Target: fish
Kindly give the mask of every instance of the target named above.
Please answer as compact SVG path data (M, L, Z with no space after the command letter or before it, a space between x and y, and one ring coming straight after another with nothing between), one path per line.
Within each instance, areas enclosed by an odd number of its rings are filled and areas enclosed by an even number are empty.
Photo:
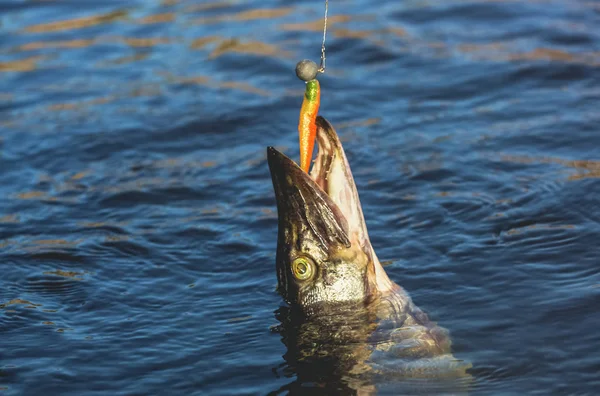
M277 206L278 224L276 259L277 290L285 302L278 312L283 343L288 347L286 362L296 370L298 387L301 382L333 386L332 394L340 385L361 394L371 394L385 388L375 387L375 379L385 378L385 385L393 378L396 385L410 383L423 390L423 385L435 383L448 390L449 382L463 391L471 379L468 371L473 365L452 355L449 332L429 319L428 315L414 304L406 290L390 279L378 258L370 241L356 185L342 144L333 126L320 115L316 120L318 153L309 174L291 159L273 147L267 147L267 157ZM425 393L436 389L428 387Z

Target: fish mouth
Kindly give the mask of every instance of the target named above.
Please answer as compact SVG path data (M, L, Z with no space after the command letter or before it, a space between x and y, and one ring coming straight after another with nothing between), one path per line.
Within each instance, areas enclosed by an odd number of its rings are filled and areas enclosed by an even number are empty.
M291 221L296 223L294 230L298 229L297 223L302 223L326 249L333 244L349 247L355 241L362 242L365 236L363 215L355 185L342 145L334 128L325 118L319 116L316 120L317 128L316 138L318 145L318 152L309 174L305 173L294 161L272 147L267 147L267 155L277 202L280 232L291 227Z
M278 218L278 235L276 264L279 284L278 289L287 300L291 300L289 288L291 284L290 261L299 254L308 255L319 262L335 260L343 256L352 256L354 261L361 253L365 255L370 267L368 272L370 291L377 290L384 292L391 290L394 286L385 273L370 243L358 194L348 161L337 133L330 123L322 117L316 117L318 151L310 173L306 173L292 160L271 146L266 149L277 204Z
M364 239L368 239L361 206L353 176L341 142L333 126L324 117L318 117L316 121L317 125L317 133L318 153L309 175L321 189L327 194L342 213L348 225L349 235L351 242L358 242L364 247Z
M331 197L341 210L345 206L343 202L335 202L335 196L332 197L333 189L335 180L338 175L337 173L332 173L335 159L341 160L339 150L343 150L338 137L330 123L322 117L318 117L316 121L317 127L316 139L318 144L318 150L316 158L310 170L309 175L314 182L329 196Z

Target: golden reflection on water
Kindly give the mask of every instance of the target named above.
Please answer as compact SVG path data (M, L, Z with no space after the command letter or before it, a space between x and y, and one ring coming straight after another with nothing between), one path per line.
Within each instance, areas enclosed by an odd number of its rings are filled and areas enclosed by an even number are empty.
M84 241L80 239L78 240L69 241L61 239L43 239L39 240L31 240L19 242L15 242L13 247L16 247L19 251L29 253L43 253L59 251L63 251L66 249L74 249Z
M278 46L258 41L248 41L244 42L234 38L235 39L223 40L209 55L209 59L214 59L228 53L245 54L258 56L282 58L291 58L293 53L280 49Z
M566 224L563 225L559 224L535 224L531 225L517 228L512 228L505 232L508 235L516 235L524 233L528 231L535 230L549 231L556 230L571 230L576 228L576 225Z
M331 32L334 37L339 38L365 39L371 38L375 32L370 30L353 30L345 28L339 28L337 29L332 29Z
M136 48L141 47L152 47L160 45L170 44L173 40L170 38L161 37L143 38L131 37L107 36L105 37L101 37L89 39L80 39L49 41L37 41L21 45L15 48L15 52L21 52L34 51L44 49L75 49L86 48L96 44L104 44L120 42L127 44L128 46ZM28 59L23 60L28 62Z
M523 164L558 164L575 170L576 174L571 174L568 178L569 181L574 181L589 178L600 178L600 161L590 160L569 160L553 157L535 157L506 155L502 155L501 158L503 161Z
M86 171L82 171L77 173L70 178L73 180L80 180L87 176L92 172L88 170Z
M176 18L176 14L171 12L167 13L164 13L152 15L147 16L137 20L137 23L144 24L152 24L165 23L174 22Z
M0 72L24 72L36 70L39 62L46 58L45 56L33 56L28 58L12 61L0 62Z
M5 303L0 304L0 309L3 309L9 306L14 305L25 305L25 308L36 308L41 306L41 304L36 304L30 301L18 298L9 301Z
M284 31L305 31L320 32L323 30L324 18L319 19L307 22L293 23L287 23L280 25L280 29ZM349 15L335 15L328 18L328 27L331 28L338 24L350 22L353 18Z
M196 38L191 42L190 47L192 49L202 49L207 46L207 45L212 43L217 42L224 40L222 37L218 36L206 36L204 37Z
M373 117L375 118L370 118L362 120L355 120L346 122L342 122L337 125L336 129L340 129L338 130L350 128L364 127L378 124L381 122L381 118L377 117Z
M112 223L104 222L82 222L78 223L78 226L85 228L97 228L110 227L121 228L126 226L131 222L125 221L123 222L110 222Z
M523 51L518 48L518 44L513 42L493 42L484 44L460 44L457 48L460 52L467 54L477 60L487 61L502 62L544 61L558 63L572 63L583 64L589 66L600 66L600 52L585 52L571 53L563 50L548 48L538 48L528 51Z
M128 64L145 60L149 56L149 52L137 52L137 53L130 55L116 58L109 61L102 62L97 65L100 67L110 67L113 65L121 65Z
M87 273L85 272L66 271L60 270L56 270L52 271L47 271L43 272L43 274L48 275L52 275L69 278L78 281L83 279L83 276Z
M44 33L78 29L109 23L120 20L125 19L128 15L126 11L119 10L108 13L86 17L77 18L29 26L24 28L23 31L29 33Z
M265 9L255 9L232 14L228 14L219 16L199 18L192 21L192 24L201 25L222 22L242 22L265 19L274 19L284 17L290 14L294 11L294 7L285 7L287 8Z
M168 44L172 41L168 38L126 38L124 37L120 39L131 47L152 47L164 44Z
M162 73L168 81L172 83L201 85L213 88L226 89L231 89L262 96L272 96L271 92L254 86L249 83L242 81L217 81L207 76L201 76L183 77L175 76L169 73Z
M221 88L233 89L262 96L270 96L271 94L270 92L256 87L248 83L243 81L239 82L229 81L224 81L226 82L221 82L215 85Z
M46 195L46 193L42 191L31 191L24 193L20 193L16 195L16 198L24 200L35 199L43 197L47 196Z
M17 215L13 214L8 214L10 215L5 215L1 217L0 218L0 223L9 224L15 224L20 223L19 217Z
M239 3L239 1L227 0L217 1L201 4L187 5L184 11L187 13L192 13L217 9L223 8L227 8ZM176 0L173 4L177 2Z
M20 52L44 49L72 49L89 47L95 43L97 39L69 39L71 40L53 41L37 41L22 45L16 48L16 51Z
M30 243L32 243L37 245L54 246L58 247L67 246L72 247L76 246L78 242L69 241L61 239L49 239L47 240L35 240Z
M87 100L74 102L62 103L51 104L46 108L51 111L79 110L88 107L103 104L109 103L115 100L117 98L113 96L101 96L103 97L94 98Z

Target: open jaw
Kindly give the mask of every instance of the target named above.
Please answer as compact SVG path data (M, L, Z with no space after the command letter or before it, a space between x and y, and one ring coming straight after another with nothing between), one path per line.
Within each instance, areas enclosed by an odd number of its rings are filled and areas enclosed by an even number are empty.
M308 249L316 248L328 250L336 246L340 248L360 248L372 261L379 291L389 290L392 285L380 264L370 243L356 186L345 154L338 136L331 124L321 117L317 117L317 134L318 152L310 173L306 173L292 160L272 147L267 148L268 163L271 173L277 203L279 224L278 256L285 257L294 249L303 246ZM281 272L280 279L285 275Z
M363 248L368 240L361 206L352 173L341 143L332 125L322 117L317 117L317 134L318 152L310 173L310 177L335 204L344 216L348 226L349 238L352 243L358 242Z
M280 234L286 230L294 230L300 239L312 235L313 239L318 240L323 248L330 249L334 244L349 247L357 241L363 246L366 233L358 196L352 175L341 144L333 127L323 117L317 117L317 133L318 153L309 175L305 172L292 160L272 147L267 147L267 156L277 202ZM300 225L305 228L308 233L300 232ZM292 239L285 238L285 243L293 243Z

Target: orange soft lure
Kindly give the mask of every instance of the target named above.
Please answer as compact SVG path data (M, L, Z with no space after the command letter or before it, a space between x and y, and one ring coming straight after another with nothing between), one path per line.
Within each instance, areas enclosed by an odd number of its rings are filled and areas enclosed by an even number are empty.
M327 27L328 0L325 0L325 11L323 37L323 41L321 51L321 63L318 68L315 62L306 59L297 63L296 68L296 74L298 78L306 82L306 88L304 98L301 109L298 129L299 131L300 153L300 166L307 174L310 169L317 130L316 119L320 104L320 84L316 79L317 73L325 73L325 42Z
M314 79L306 83L306 88L300 114L298 129L299 131L300 153L300 165L303 170L308 173L311 164L317 129L316 120L320 104L320 86L318 80Z

